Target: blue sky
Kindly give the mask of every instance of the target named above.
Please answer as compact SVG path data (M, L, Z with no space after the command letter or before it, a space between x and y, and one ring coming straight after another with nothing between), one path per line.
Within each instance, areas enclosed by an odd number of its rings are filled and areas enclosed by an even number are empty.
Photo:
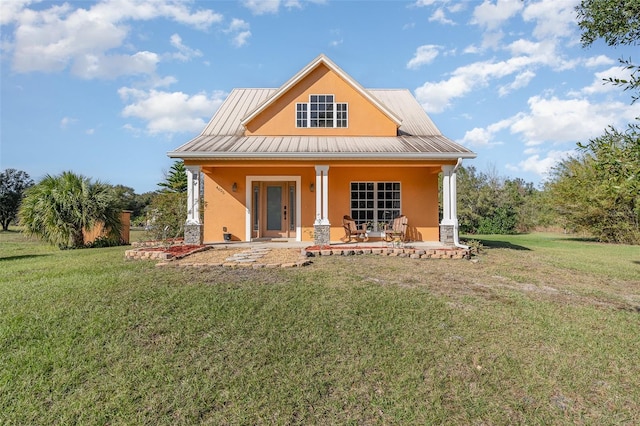
M33 179L70 170L101 181L129 186L139 193L156 190L173 161L165 155L199 133L233 87L278 87L322 52L366 88L409 88L445 135L477 152L478 158L464 163L507 177L519 177L536 185L543 181L550 167L573 151L577 142L601 135L608 124L622 127L640 115L640 102L631 106L629 94L602 82L603 77L626 76L617 59L621 57L637 59L638 47L610 48L599 42L588 48L581 48L574 8L579 0L504 0L324 1L320 0L240 1L46 1L6 0L0 3L1 47L0 116L0 169L13 168L26 171Z

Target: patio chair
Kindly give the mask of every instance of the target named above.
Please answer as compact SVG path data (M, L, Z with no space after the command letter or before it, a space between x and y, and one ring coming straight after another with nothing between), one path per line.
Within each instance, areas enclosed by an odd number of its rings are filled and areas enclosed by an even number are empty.
M398 245L403 245L406 239L406 234L408 222L408 217L402 215L395 218L392 223L390 228L388 223L385 228L385 241L392 243L398 243Z
M355 237L357 242L357 238L362 238L363 242L365 242L369 240L367 233L366 224L363 224L358 227L354 219L353 219L348 215L343 216L343 226L345 231L345 235L342 240L346 242L351 242L352 238Z

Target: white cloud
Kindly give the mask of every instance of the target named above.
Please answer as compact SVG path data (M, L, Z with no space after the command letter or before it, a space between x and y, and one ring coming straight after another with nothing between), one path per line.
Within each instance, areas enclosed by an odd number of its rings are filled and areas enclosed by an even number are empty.
M298 0L286 0L284 4L284 6L290 9L294 8L301 9L302 7L302 5L300 1Z
M441 46L433 45L423 45L418 47L412 59L407 63L406 67L409 69L417 69L421 66L427 64L431 62L438 56Z
M581 63L580 58L568 59L558 51L558 42L553 39L542 40L536 42L519 38L503 48L513 56L500 61L490 60L468 64L455 69L447 79L436 82L426 82L415 90L416 97L423 106L427 112L441 112L450 106L454 99L462 97L473 91L487 86L502 78L515 74L515 79L510 83L501 85L499 89L499 95L503 96L512 91L526 86L536 74L535 69L542 66L548 67L555 71L565 70L574 68ZM474 45L466 47L463 53L479 53L488 46L484 44L481 49ZM497 49L499 40L488 41L486 38L483 43L490 43ZM496 31L485 34L501 36L501 31ZM496 21L487 21L489 26L499 21L496 17ZM503 17L509 15L502 13Z
M611 78L617 78L624 79L628 81L631 77L631 70L618 66L608 68L607 70L598 72L594 74L594 80L591 85L588 86L581 89L579 93L571 93L575 95L584 94L590 95L598 93L619 92L620 88L607 81Z
M536 64L548 66L555 70L565 70L574 68L580 63L580 59L568 59L561 54L558 50L558 44L556 40L549 39L538 42L534 42L523 39L519 39L509 44L505 49L513 55L522 55L531 57Z
M82 78L87 79L101 78L102 79L112 79L124 75L151 74L155 72L159 58L157 54L150 52L143 51L130 55L114 55L92 54L85 54L76 58L71 69L72 73Z
M177 78L171 76L159 77L154 75L145 83L147 83L146 87L156 88L163 87L167 87L173 84L178 82Z
M418 0L412 5L418 7L428 6L432 5L436 3L446 1L444 0Z
M488 0L486 0L480 5L474 8L472 23L479 25L489 30L495 30L506 21L523 9L523 2L520 0L498 0L495 4Z
M93 5L89 9L73 8L70 2L40 10L24 8L13 8L9 18L3 17L3 21L10 19L15 25L14 37L10 44L13 51L12 67L15 72L24 73L36 71L47 72L62 71L71 65L72 71L85 78L109 78L113 76L115 67L121 67L122 71L114 74L121 75L130 72L134 74L154 71L156 59L151 52L141 52L126 55L112 52L124 45L131 29L130 21L143 21L158 18L166 18L199 29L205 29L222 20L222 16L210 10L191 11L188 3L168 1L107 0ZM97 69L103 65L106 69Z
M33 1L29 0L13 0L11 1L3 1L1 5L0 21L0 25L5 25L10 23L16 21L22 12L25 7L29 5Z
M241 47L247 44L249 38L252 34L250 30L250 24L245 21L241 19L234 18L227 29L223 31L226 33L233 34L232 43L235 47Z
M66 129L69 125L77 122L78 120L74 118L70 117L63 117L60 122L60 128L62 129Z
M562 99L555 96L534 96L528 99L529 110L491 124L484 128L480 127L468 131L460 142L470 146L489 147L500 143L500 132L505 132L518 137L523 145L523 153L528 157L519 163L506 165L509 170L531 172L544 177L553 166L574 152L574 149L550 149L544 147L570 144L574 147L576 142L584 142L601 135L608 126L622 127L640 115L640 105L630 105L620 102L608 102L597 103L585 98L570 98Z
M586 99L560 99L556 97L545 98L538 96L529 98L529 112L519 114L514 117L513 123L510 127L511 133L522 135L527 146L534 146L546 142L561 143L585 141L601 134L608 125L623 125L640 114L640 106L631 106L618 102L593 103Z
M250 24L245 21L241 19L234 18L226 31L229 32L236 32L250 29Z
M498 133L507 129L511 135L519 135L527 148L525 154L530 155L538 153L540 145L550 143L555 145L589 140L602 134L608 125L623 126L640 114L640 106L631 106L618 102L593 103L586 99L560 99L556 97L543 98L537 95L528 99L529 111L520 113L492 124L484 128L477 128L467 131L461 142L471 146L488 146L497 144L496 138Z
M462 11L466 9L466 2L461 2L457 3L451 4L447 6L448 11L452 13L457 13Z
M473 84L462 76L457 75L447 80L436 83L428 82L415 90L415 95L417 99L421 104L425 111L435 113L441 112L449 106L452 99L462 97L472 90Z
M463 53L468 54L475 54L480 53L480 49L478 46L471 44L473 45L470 45L465 48L464 47Z
M539 63L551 66L559 66L559 56L557 43L552 40L546 40L538 42L523 39L519 39L504 47L508 52L515 56L522 55L532 57Z
M281 5L289 9L294 9L292 8L301 9L302 7L302 1L298 0L242 0L242 5L251 11L251 13L255 15L272 14L278 13ZM308 0L309 3L323 4L327 3L327 0Z
M517 75L513 82L509 84L499 87L498 93L500 97L505 96L513 91L527 86L531 80L537 75L533 72L528 70Z
M604 55L599 55L599 56L588 58L585 62L585 66L590 67L596 67L606 65L610 65L616 63L614 60Z
M494 140L497 133L504 129L509 127L510 123L509 118L492 124L486 128L475 128L466 132L463 138L460 142L465 145L470 146L484 146L486 147L504 144L502 142Z
M173 54L172 57L181 61L185 62L190 60L195 57L202 57L202 52L197 49L193 49L183 44L182 39L178 34L173 34L170 38L171 45L178 49L178 53Z
M166 133L170 134L182 132L196 132L201 130L226 97L224 92L218 91L208 94L203 92L190 96L182 92L173 92L159 91L154 89L147 91L124 87L117 91L124 102L130 102L122 111L122 116L137 118L146 122L146 132L152 134ZM130 124L129 129L135 129Z
M242 0L243 6L250 10L254 15L260 15L270 13L277 13L279 9L280 5L280 0Z
M524 21L535 21L536 25L533 31L533 35L539 39L566 37L572 36L575 32L576 22L575 7L581 0L542 0L537 2L527 2L522 14Z
M453 99L464 96L471 91L477 88L487 86L491 80L501 78L517 72L526 67L529 67L536 63L534 59L526 56L519 56L502 61L497 62L487 61L473 63L456 69L448 80L444 80L436 83L428 82L415 90L416 98L427 112L440 112L447 108Z
M334 29L330 30L331 37L334 39L330 41L329 45L333 47L339 46L339 45L343 44L344 40L339 29Z
M487 49L496 49L496 50L500 48L500 43L504 36L504 32L500 30L496 31L488 31L484 33L482 40L481 48L484 50Z
M543 159L539 154L535 154L520 162L515 166L511 164L507 164L506 167L509 170L519 172L531 172L543 178L547 177L552 168L561 161L576 153L575 150L560 151L554 150L550 150Z
M237 34L236 34L232 41L232 44L236 47L241 47L248 43L248 40L252 33L249 31L243 31Z
M468 146L487 146L491 145L491 141L492 133L487 129L477 127L473 129L466 132L463 138L460 142Z
M455 24L455 22L447 18L443 9L442 8L438 8L429 18L429 22L438 22L442 24L451 25Z
M200 30L204 30L216 23L220 23L223 19L222 15L209 9L203 9L195 11L191 11L189 7L190 2L178 2L167 0L144 1L130 0L108 0L92 7L89 11L95 19L107 19L111 22L119 22L129 20L149 20L161 17L169 19L185 25L193 27Z

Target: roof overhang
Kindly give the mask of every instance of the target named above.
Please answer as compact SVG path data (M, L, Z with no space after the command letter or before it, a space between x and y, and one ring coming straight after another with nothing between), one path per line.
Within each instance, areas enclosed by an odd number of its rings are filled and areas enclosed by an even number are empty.
M173 151L166 153L171 158L214 160L305 160L317 161L322 159L359 161L360 160L382 160L411 161L471 159L477 157L475 153L441 135L431 136L363 137L318 137L282 136L274 137L252 136L204 136L198 136L188 143Z
M357 152L355 153L328 153L324 152L314 153L305 152L285 153L253 153L249 154L245 153L229 153L193 152L168 152L167 155L171 158L213 160L211 159L230 160L305 160L311 161L328 159L335 160L444 160L471 159L476 158L476 154L472 152L450 153L369 153L365 154Z

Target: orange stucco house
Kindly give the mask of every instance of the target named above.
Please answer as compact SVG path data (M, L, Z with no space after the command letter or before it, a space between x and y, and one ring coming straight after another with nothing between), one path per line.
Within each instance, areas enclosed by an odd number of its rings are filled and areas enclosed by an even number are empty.
M199 136L167 154L172 158L183 159L189 180L185 240L191 243L224 241L224 234L231 234L233 240L280 239L327 244L344 236L342 217L348 214L359 223L383 224L402 214L408 217L408 239L415 241L439 241L457 244L456 188L455 182L456 170L464 159L475 158L476 154L443 136L408 89L366 89L325 56L321 54L279 88L263 89L234 89ZM438 176L443 173L443 218L439 219ZM204 188L204 222L200 220L200 188Z

